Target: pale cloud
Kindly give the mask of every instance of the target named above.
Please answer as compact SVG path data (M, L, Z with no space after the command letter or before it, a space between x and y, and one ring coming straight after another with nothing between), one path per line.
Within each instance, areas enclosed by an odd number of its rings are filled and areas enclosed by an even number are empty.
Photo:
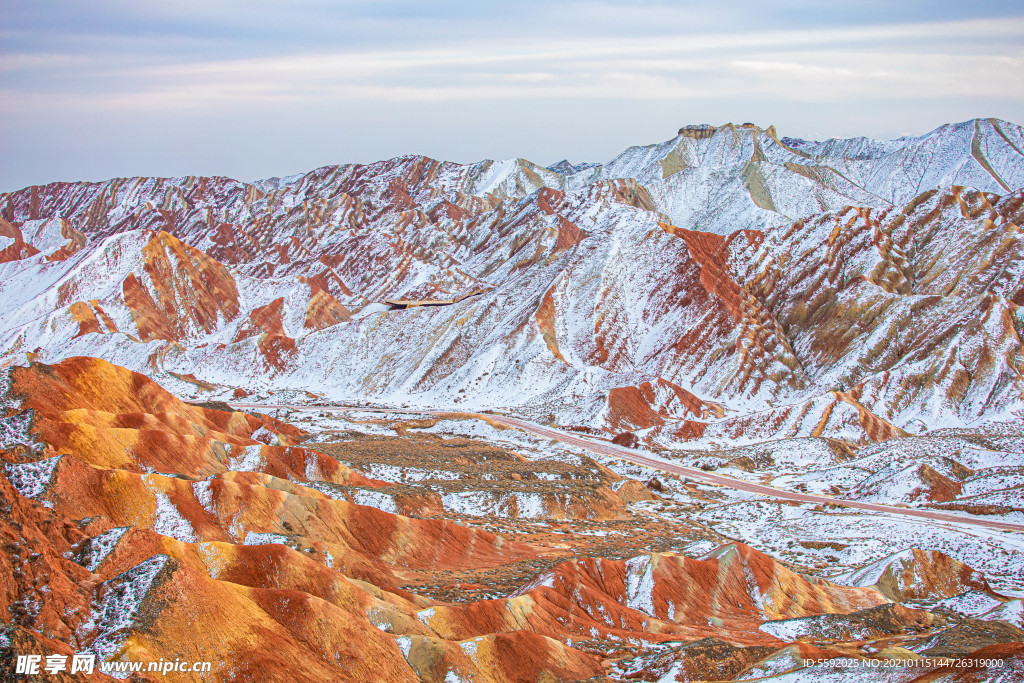
M54 68L81 67L89 64L93 61L89 57L81 55L56 53L41 53L35 54L17 53L6 55L0 54L0 71L16 72L21 71L28 71L46 68L50 69Z
M1024 100L1024 63L1020 58L1003 55L972 55L816 52L773 55L754 60L735 60L731 64L737 71L756 74L757 88L786 93L787 97L799 100L843 100L871 95L906 99L943 96L981 97L999 93L1013 99Z
M511 82L523 82L536 83L549 82L558 80L558 76L550 72L531 72L527 73L486 73L476 74L476 76L488 79L496 79L505 80Z
M565 41L553 46L528 40L486 45L471 42L445 48L293 55L138 66L110 64L100 71L109 83L90 92L37 89L35 85L8 93L0 110L25 111L44 102L54 104L62 98L74 106L93 110L200 109L224 103L324 102L355 98L395 102L564 97L651 99L707 98L758 91L797 101L885 96L903 98L948 95L976 96L996 87L1012 99L1024 99L1024 73L1016 40L1002 48L1003 54L905 53L886 47L919 37L974 36L1024 38L1024 20L972 21L902 25L867 30L859 28L703 35L678 38ZM38 59L74 69L75 61L52 55ZM32 60L6 65L8 69L30 68ZM826 51L812 48L827 44L833 47Z
M47 164L104 169L104 147L134 149L125 137L128 131L147 141L163 139L168 128L191 131L171 149L153 147L153 158L213 160L218 170L245 177L251 135L270 140L287 133L291 145L279 163L317 165L326 140L341 141L333 161L348 161L356 153L378 158L398 152L395 131L417 132L445 157L494 155L493 130L501 129L503 141L524 140L542 150L578 135L578 151L550 151L552 158L578 154L594 160L615 151L602 145L652 143L685 123L717 120L721 116L779 126L793 135L912 132L953 119L997 114L1020 120L1024 107L1024 17L1011 3L980 3L968 12L956 4L907 1L881 18L883 3L867 0L831 3L827 11L809 12L812 2L780 0L770 10L752 2L735 9L703 3L528 1L518 6L463 2L249 2L194 2L187 12L158 4L97 0L89 9L57 0L39 0L39 7L0 0L13 18L0 34L0 144L24 154L0 173L0 181L11 185L29 167L35 179L50 177ZM94 142L102 150L86 163L60 161L72 134ZM67 17L43 20L43 11L66 6ZM219 150L240 148L236 170ZM314 150L306 162L293 160L292 150ZM843 130L828 120L841 111Z

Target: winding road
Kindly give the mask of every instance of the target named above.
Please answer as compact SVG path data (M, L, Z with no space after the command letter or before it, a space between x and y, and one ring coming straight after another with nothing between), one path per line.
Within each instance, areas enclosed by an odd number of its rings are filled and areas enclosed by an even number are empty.
M583 448L604 456L618 459L678 476L780 500L827 505L920 518L935 521L980 526L998 530L1024 533L1024 525L933 511L841 499L828 496L793 492L676 464L658 457L646 455L639 451L600 440L569 433L513 417L490 413L456 413L452 411L338 406L280 405L232 403L231 407L248 408L280 408L285 409L336 412L370 412L424 415L443 417L456 415L467 416L498 423L543 437Z

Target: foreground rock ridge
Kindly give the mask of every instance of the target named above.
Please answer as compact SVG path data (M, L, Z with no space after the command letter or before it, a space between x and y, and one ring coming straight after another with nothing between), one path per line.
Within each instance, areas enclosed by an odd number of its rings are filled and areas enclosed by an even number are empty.
M845 675L868 681L1024 680L1024 534L988 522L1024 524L1024 128L1000 120L979 119L896 140L803 141L750 125L687 126L665 143L629 149L607 163L537 165L521 159L463 165L412 156L248 183L222 178L143 178L37 186L0 196L0 497L0 668L13 669L17 655L91 653L100 661L210 661L213 671L179 680L580 681L818 680ZM652 454L666 462L726 475L716 485L517 429L501 414ZM786 491L831 496L836 505L788 500ZM770 485L778 497L750 494L729 481ZM876 511L845 508L843 500L888 505ZM902 508L945 513L942 519L899 514Z

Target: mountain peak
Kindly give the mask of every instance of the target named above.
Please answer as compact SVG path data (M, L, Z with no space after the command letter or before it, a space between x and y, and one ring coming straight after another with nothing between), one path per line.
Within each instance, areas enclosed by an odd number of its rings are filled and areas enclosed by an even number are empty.
M575 164L571 163L566 158L546 167L549 170L564 175L571 175L587 169L596 167L602 164L591 162L582 162Z
M703 123L701 124L692 124L681 127L678 131L679 136L689 137L697 140L712 137L719 128L711 124Z
M682 127L676 132L678 136L686 137L698 140L710 138L714 136L718 131L727 129L736 130L746 130L756 134L763 132L767 132L770 136L775 137L775 127L770 125L767 129L763 129L756 124L749 122L738 124L729 122L720 126L706 123L696 124L689 124Z

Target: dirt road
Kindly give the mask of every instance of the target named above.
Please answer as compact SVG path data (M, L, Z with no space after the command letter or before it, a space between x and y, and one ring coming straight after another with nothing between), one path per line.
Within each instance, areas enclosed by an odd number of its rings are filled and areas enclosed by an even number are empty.
M473 414L479 417L556 441L581 447L604 456L615 458L686 478L777 499L805 503L842 506L848 508L887 513L936 521L980 526L1003 531L1024 532L1024 525L932 511L841 499L828 496L787 491L669 462L655 456L648 456L639 451L596 439L572 434L517 418L494 414ZM283 405L275 406L262 404L231 403L232 406L347 412L354 411L443 416L450 411L328 406Z
M827 496L792 492L768 486L747 482L734 478L667 462L659 458L648 457L635 450L567 433L511 417L488 415L488 419L541 436L586 448L593 452L695 480L778 499L805 503L832 504L844 507L916 517L937 521L961 523L982 526L1007 531L1024 532L1024 525L969 517L933 511L883 505L872 503L846 500Z

